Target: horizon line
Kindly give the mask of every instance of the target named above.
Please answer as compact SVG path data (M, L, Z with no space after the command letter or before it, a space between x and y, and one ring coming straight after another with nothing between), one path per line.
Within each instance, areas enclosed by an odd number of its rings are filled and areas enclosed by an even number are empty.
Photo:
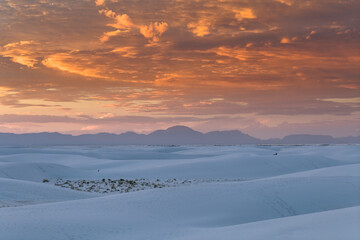
M183 125L176 125L163 129L157 129L147 133L141 133L131 130L119 133L109 132L101 132L85 133L75 134L58 131L52 131L30 132L17 133L11 132L0 132L0 134L12 134L16 135L35 134L40 134L44 133L53 134L57 134L66 135L74 137L86 135L96 135L101 134L118 135L116 136L122 135L128 133L133 133L139 135L143 135L147 136L157 131L165 131L175 127L184 127L199 133L203 134L207 134L213 132L226 132L237 131L245 135L247 135L256 139L262 140L281 139L282 139L289 136L300 135L321 136L326 136L331 137L335 139L342 138L353 137L355 138L360 137L360 135L356 136L351 135L340 137L336 137L330 134L324 134L302 133L292 133L288 134L283 137L277 137L263 138L255 137L238 129L226 130L213 130L206 132L199 131L187 126Z

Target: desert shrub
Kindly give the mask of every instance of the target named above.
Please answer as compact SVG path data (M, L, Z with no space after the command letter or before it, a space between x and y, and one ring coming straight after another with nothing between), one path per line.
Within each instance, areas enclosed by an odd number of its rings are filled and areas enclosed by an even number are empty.
M43 179L42 182L44 183L48 183L50 181L47 179Z

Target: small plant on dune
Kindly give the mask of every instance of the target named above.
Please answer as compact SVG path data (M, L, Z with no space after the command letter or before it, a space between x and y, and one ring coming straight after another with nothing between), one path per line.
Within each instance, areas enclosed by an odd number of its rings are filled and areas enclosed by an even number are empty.
M47 179L43 179L42 182L44 183L48 183L50 181Z

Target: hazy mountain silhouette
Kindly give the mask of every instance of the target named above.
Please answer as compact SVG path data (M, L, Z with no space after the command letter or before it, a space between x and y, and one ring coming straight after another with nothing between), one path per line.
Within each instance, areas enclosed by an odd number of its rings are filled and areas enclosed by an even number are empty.
M263 140L252 137L237 130L229 131L214 131L206 133L202 133L185 126L174 126L164 130L157 130L147 135L143 134L138 134L134 132L128 132L121 134L102 133L94 134L86 134L75 136L57 133L34 133L24 134L0 133L0 145L131 145L177 145L200 144L224 145L243 144L343 144L360 143L360 137L351 137L335 138L325 135L312 135L308 134L290 135L280 139L273 139Z

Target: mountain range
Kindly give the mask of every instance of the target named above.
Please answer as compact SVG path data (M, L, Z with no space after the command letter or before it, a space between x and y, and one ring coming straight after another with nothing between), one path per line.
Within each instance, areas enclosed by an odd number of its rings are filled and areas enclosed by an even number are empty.
M336 138L326 135L320 135L302 134L290 135L283 138L276 138L265 140L259 139L243 133L239 130L223 131L214 131L206 133L202 133L185 126L174 126L164 130L158 130L148 134L140 134L133 132L128 132L120 134L103 133L91 134L86 134L75 136L67 134L43 132L44 133L28 133L24 134L4 133L0 133L0 145L89 145L189 145L193 144L210 145L224 145L247 144L360 144L360 136L356 137L350 137Z

